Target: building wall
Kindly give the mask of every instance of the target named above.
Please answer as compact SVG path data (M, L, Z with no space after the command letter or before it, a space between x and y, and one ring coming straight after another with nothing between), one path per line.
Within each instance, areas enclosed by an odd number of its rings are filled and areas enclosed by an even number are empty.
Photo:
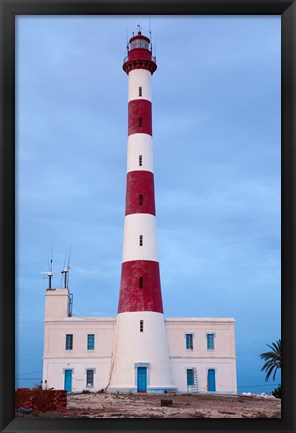
M112 352L113 344L113 336L116 319L111 317L109 318L96 318L93 320L90 318L67 318L63 321L45 322L44 357L49 358L58 358L62 357L66 359L87 358L110 357ZM95 334L95 341L94 350L87 350L87 334ZM73 334L73 348L70 350L66 350L66 334Z
M106 388L108 384L110 369L111 356L107 357L102 357L95 359L86 358L72 359L58 358L52 359L44 359L43 378L43 383L47 385L48 387L56 389L64 389L65 383L65 370L72 369L72 392L76 392L84 390L99 391ZM91 387L87 386L87 379L86 370L89 369L94 370L94 386Z
M168 318L165 320L167 333L171 363L176 387L181 392L187 392L191 390L187 385L187 369L196 369L197 383L193 390L200 392L208 392L208 369L215 369L216 389L217 392L226 393L237 393L236 370L235 336L234 331L235 323L234 319L212 318ZM207 349L207 334L214 334L214 349ZM193 338L193 349L186 349L186 334L192 334Z
M46 295L44 330L44 349L43 382L56 389L64 389L65 370L72 370L72 391L76 392L85 389L96 391L106 388L110 383L111 372L113 365L113 353L115 340L116 318L112 317L81 318L77 317L68 317L68 289L57 289L55 290L47 290ZM211 318L165 318L165 325L174 384L179 392L208 392L208 369L215 369L216 392L223 393L237 393L236 379L235 328L235 319ZM197 384L193 386L187 386L187 369L196 369ZM94 369L94 386L90 388L86 386L86 369ZM87 334L95 334L94 350L87 350ZM214 333L214 349L207 350L207 333ZM193 349L186 349L186 334L193 334ZM73 345L71 350L66 349L66 334L73 334ZM134 381L135 373L134 365L131 365L131 372L134 389L136 389ZM128 347L129 341L122 342ZM153 388L153 382L149 385ZM144 357L141 361L145 361Z
M72 392L79 391L87 389L86 380L86 369L94 369L94 387L89 389L96 391L106 387L109 381L111 360L113 349L113 343L114 331L116 324L116 318L112 317L87 318L83 317L68 317L68 289L54 289L46 291L44 331L43 383L47 383L47 387L53 387L56 389L64 389L64 382L65 378L64 373L65 369L72 370ZM94 346L94 350L88 350L87 345L87 338L88 334L95 334ZM73 345L71 350L66 350L66 334L73 334Z
M86 369L94 369L94 386L92 390L100 390L108 385L113 347L113 342L114 330L116 322L116 318L97 318L93 320L89 318L67 318L62 321L45 321L44 348L43 381L47 380L47 385L56 389L64 389L64 369L72 369L72 392L86 389ZM87 342L88 334L94 334L95 338L94 346L94 350L87 350ZM67 333L73 335L73 347L70 351L66 349L66 337Z

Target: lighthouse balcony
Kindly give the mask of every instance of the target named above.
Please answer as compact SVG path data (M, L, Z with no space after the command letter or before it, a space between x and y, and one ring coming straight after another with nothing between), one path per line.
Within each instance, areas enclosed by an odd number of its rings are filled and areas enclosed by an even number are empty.
M133 50L134 52L130 52L128 56L125 57L123 64L123 70L128 74L131 70L136 69L144 69L149 70L152 74L156 71L157 67L156 62L156 57L152 56L150 52L146 50L136 49L138 50Z

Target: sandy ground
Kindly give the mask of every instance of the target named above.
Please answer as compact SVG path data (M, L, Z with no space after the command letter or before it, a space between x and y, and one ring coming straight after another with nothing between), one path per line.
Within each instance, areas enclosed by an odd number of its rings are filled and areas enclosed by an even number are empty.
M71 418L75 417L92 418L281 418L281 400L274 398L266 398L250 396L238 396L190 394L173 394L161 395L139 394L122 394L94 393L92 394L68 394L68 401L67 410L62 413L57 413L59 412L38 414L38 416L47 417L64 417ZM161 399L172 400L172 406L161 407Z

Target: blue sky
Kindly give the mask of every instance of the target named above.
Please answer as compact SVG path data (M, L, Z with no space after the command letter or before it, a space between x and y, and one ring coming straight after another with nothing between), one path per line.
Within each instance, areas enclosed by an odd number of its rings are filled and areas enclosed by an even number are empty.
M73 314L79 316L116 316L119 290L124 218L127 135L127 77L121 68L128 40L140 22L144 34L148 34L150 24L158 68L152 78L154 158L159 258L165 316L170 317L234 317L236 321L237 368L239 392L271 391L280 381L265 383L260 354L268 349L266 345L280 338L280 22L280 16L256 17L169 17L63 16L18 16L16 23L16 93L17 242L16 301L16 386L32 386L41 380L42 370L44 297L48 281L39 273L47 271L53 245L54 288L61 285L60 271L71 248L70 289L74 296Z

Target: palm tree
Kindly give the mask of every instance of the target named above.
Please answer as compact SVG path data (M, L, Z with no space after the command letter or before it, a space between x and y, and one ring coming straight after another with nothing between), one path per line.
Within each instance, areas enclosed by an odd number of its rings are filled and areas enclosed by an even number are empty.
M267 344L268 347L270 347L271 351L260 354L260 357L266 361L262 368L261 367L261 371L265 370L266 374L265 381L269 381L268 380L273 371L273 380L275 380L276 373L279 368L281 368L281 339L280 339L275 342L274 342L270 345Z

